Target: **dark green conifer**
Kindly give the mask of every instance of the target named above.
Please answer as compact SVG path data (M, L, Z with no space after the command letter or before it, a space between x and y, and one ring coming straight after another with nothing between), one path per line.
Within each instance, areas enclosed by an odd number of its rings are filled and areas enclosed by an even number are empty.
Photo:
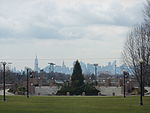
M74 87L79 87L83 85L84 83L84 76L83 76L81 67L79 62L78 59L75 63L72 75L71 80L73 88Z

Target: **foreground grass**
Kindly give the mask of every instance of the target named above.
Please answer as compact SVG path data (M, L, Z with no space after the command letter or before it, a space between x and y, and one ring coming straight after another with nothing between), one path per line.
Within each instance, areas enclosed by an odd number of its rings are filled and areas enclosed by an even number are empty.
M5 102L2 101L2 97L0 97L1 98L0 105L0 113L150 113L150 97L144 97L144 106L140 106L139 103L139 97L129 97L125 98L121 97L78 97L80 96L72 97L73 96L68 97L60 96L61 97L52 96L48 97L36 96L31 97L28 99L24 96L7 96L7 101Z

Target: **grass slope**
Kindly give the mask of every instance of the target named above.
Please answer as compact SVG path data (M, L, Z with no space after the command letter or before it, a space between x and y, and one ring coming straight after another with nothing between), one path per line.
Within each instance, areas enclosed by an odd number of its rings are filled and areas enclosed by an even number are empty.
M144 97L144 106L140 106L139 103L139 97L129 97L125 98L121 97L89 97L82 97L78 96L74 97L73 96L67 97L62 96L58 97L52 96L48 97L36 96L31 97L28 99L24 96L7 96L7 101L5 102L2 101L2 97L0 97L1 98L0 105L0 113L150 113L150 97Z

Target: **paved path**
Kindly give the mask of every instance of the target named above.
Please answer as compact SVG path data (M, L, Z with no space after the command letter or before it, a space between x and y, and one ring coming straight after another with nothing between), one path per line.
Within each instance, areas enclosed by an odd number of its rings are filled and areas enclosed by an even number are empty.
M8 92L9 89L6 89L5 92L6 95L15 95L13 94ZM3 90L0 90L0 95L3 95Z

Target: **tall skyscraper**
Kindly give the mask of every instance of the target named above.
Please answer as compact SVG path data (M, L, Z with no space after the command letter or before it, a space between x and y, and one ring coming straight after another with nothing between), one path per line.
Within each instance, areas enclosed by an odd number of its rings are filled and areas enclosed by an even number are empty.
M63 60L62 67L65 67L65 64Z
M34 64L34 71L37 72L39 71L38 64L38 60L37 56L36 56Z

